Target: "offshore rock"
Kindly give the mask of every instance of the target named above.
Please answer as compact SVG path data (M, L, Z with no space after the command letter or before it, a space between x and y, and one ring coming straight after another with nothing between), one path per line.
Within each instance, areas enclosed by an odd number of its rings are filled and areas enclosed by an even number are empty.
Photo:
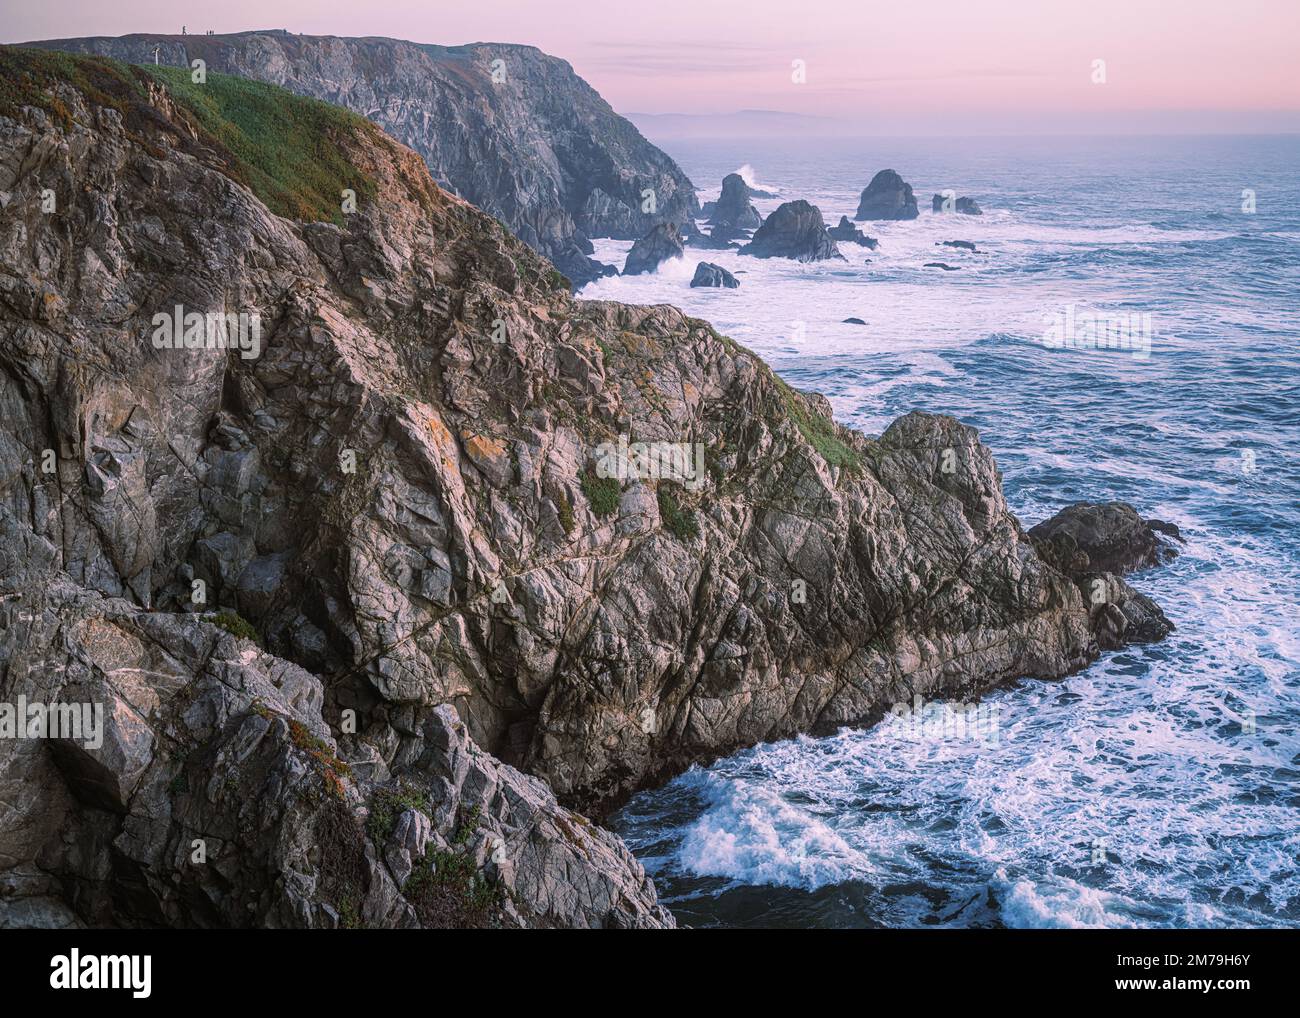
M959 214L974 215L982 215L982 210L972 198L962 196L955 199L953 210ZM938 213L945 212L948 200L944 195L936 194L932 196L932 211Z
M713 263L699 262L690 284L691 287L715 287L736 288L740 286L739 280L731 273L724 268Z
M655 227L645 236L635 242L626 257L622 275L631 275L655 272L663 262L684 256L684 247L676 224L666 223Z
M740 174L733 173L724 178L720 196L716 203L712 203L708 222L714 226L723 226L735 229L754 230L761 226L762 218L750 201L751 191Z
M855 220L909 220L917 218L919 213L911 185L907 183L892 168L878 172L861 194L859 206L855 216Z
M751 243L741 248L739 253L762 258L782 257L804 262L844 258L835 243L828 235L820 210L803 199L785 203L775 210L754 234Z
M851 242L875 250L878 246L878 240L864 234L862 230L853 226L847 216L841 216L839 224L827 230L828 235L837 242Z

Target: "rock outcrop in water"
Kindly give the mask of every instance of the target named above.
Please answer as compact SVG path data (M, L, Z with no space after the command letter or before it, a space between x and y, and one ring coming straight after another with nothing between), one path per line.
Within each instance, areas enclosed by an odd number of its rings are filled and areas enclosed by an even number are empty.
M1075 581L1090 609L1093 628L1102 649L1117 649L1128 644L1158 642L1176 628L1152 600L1136 591L1121 578L1124 574L1163 564L1177 556L1181 535L1175 525L1152 519L1143 519L1131 505L1121 502L1079 503L1067 506L1050 519L1030 529L1029 534L1043 558Z
M878 246L878 240L866 235L863 231L853 226L847 216L841 216L839 224L835 227L828 228L827 233L832 239L838 242L851 242L875 251Z
M861 194L859 206L855 216L855 220L909 220L917 218L919 213L911 185L905 182L898 173L890 168L878 172Z
M1062 676L1090 662L1117 630L1035 545L1006 507L996 466L974 430L949 417L910 413L874 439L835 425L826 399L789 388L756 357L678 309L573 300L552 268L490 217L434 186L420 159L357 116L213 74L195 107L183 72L58 61L0 47L0 71L14 84L0 106L0 700L104 705L103 745L76 739L0 739L0 922L114 925L670 925L635 859L572 809L599 809L694 762L765 740L870 720L894 702L972 693L1020 676ZM312 181L254 171L301 164L307 152L322 153ZM256 135L218 116L233 108L281 129ZM336 195L355 187L357 211L339 216ZM225 312L257 319L218 328L204 320Z
M623 275L654 273L664 261L684 256L684 247L676 224L664 223L656 226L645 236L636 241L626 256Z
M721 227L714 227L707 235L699 232L686 236L683 242L686 247L691 247L707 250L726 250L738 248L740 245L733 237L748 238L744 231L734 231L729 228Z
M834 241L829 237L820 210L803 199L785 203L775 210L754 234L751 243L741 248L739 253L762 258L788 258L803 262L843 258Z
M378 38L344 38L266 31L207 36L150 34L59 40L31 44L74 52L98 54L137 64L161 64L189 68L191 59L205 59L208 70L260 80L351 109L369 118L424 157L436 181L503 221L518 237L548 257L577 286L606 273L603 266L589 258L592 237L639 238L660 221L687 222L698 207L693 185L671 158L646 140L629 121L620 116L565 62L530 46L484 43L461 46L441 46Z
M1155 519L1144 519L1132 505L1122 502L1094 503L1078 502L1067 506L1050 519L1030 528L1030 536L1037 541L1050 543L1060 550L1055 555L1084 568L1089 566L1103 571L1124 574L1167 563L1178 555L1177 542L1182 543L1181 533L1175 525Z
M720 196L716 203L712 203L708 221L712 225L747 230L755 230L761 225L762 219L750 200L750 190L740 174L733 173L724 178Z
M724 268L713 263L699 262L690 284L691 287L713 287L738 288L740 283L733 274Z
M952 210L960 214L971 215L982 215L982 210L972 197L957 197L952 204ZM936 194L932 196L932 211L936 213L948 211L948 200L944 195Z

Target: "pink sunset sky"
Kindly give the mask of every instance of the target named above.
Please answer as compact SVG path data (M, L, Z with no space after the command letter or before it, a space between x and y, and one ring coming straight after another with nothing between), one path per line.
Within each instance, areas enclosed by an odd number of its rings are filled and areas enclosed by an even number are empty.
M278 27L305 34L374 35L451 45L476 41L527 43L568 60L620 113L715 114L757 109L824 117L865 132L966 134L1161 131L1300 131L1300 0L931 0L916 4L862 0L649 0L645 3L517 0L334 2L330 0L241 0L187 4L181 0L60 0L52 3L10 4L1 32L5 42L87 35L215 30L219 33ZM806 83L792 82L793 60L805 61ZM1093 84L1094 60L1105 60L1105 84Z

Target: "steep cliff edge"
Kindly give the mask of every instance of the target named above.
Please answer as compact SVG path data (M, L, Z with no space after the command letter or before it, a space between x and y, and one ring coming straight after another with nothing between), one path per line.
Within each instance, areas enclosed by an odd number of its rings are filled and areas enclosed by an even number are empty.
M188 67L195 58L205 61L207 69L264 81L362 113L425 158L435 181L503 221L521 239L550 258L576 285L596 277L601 268L589 259L591 237L640 238L659 222L690 222L698 208L693 185L672 159L649 142L563 61L528 46L486 43L449 47L378 38L343 38L272 31L210 36L137 35L44 41L28 45L106 56L130 63ZM647 192L653 192L653 210L646 213Z
M834 425L825 399L789 389L759 359L677 309L573 301L551 267L489 217L435 187L418 157L357 116L242 79L214 75L197 87L184 72L0 48L0 583L0 699L107 703L104 748L0 741L0 894L44 916L70 904L81 921L229 925L670 924L644 874L619 841L564 807L597 809L686 764L762 740L864 720L916 695L972 694L1012 677L1065 675L1097 656L1096 617L1074 581L1043 560L1005 504L996 465L974 431L947 417L910 413L875 440ZM243 345L205 343L204 315L258 316ZM219 864L186 863L196 838ZM330 204L345 189L357 196L355 213ZM626 451L633 469L608 469Z

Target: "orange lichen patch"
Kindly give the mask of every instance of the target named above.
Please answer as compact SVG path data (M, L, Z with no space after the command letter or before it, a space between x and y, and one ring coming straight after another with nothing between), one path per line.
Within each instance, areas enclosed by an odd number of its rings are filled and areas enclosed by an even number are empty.
M656 338L636 332L623 330L617 334L626 352L635 357L647 359L660 357L663 352L663 347Z
M344 798L345 790L342 779L351 775L350 767L336 756L325 742L311 733L304 724L296 720L289 720L288 725L291 739L295 747L311 758L330 792L339 798Z
M504 441L490 436L475 434L463 435L466 452L474 461L496 462L502 459L506 454L506 446Z
M430 412L427 422L434 447L444 469L450 472L456 470L458 463L457 444L455 438L436 412Z
M495 484L504 485L509 483L513 475L513 462L505 441L489 435L476 434L462 431L462 439L466 454L475 467Z

